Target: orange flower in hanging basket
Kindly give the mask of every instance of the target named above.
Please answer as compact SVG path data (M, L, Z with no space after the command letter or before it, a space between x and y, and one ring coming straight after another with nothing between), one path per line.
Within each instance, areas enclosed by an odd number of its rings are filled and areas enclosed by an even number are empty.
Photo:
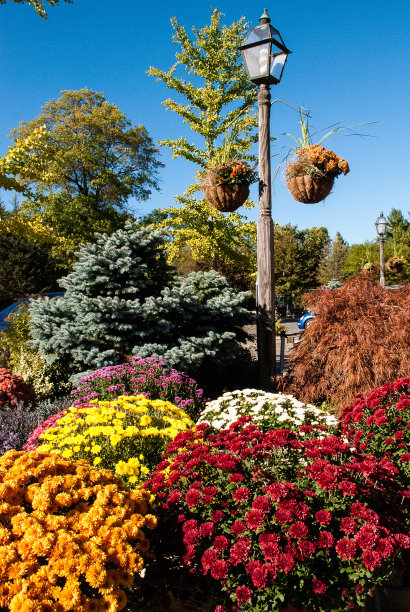
M286 184L293 198L299 202L312 204L320 202L328 196L334 184L334 179L342 173L346 175L349 171L348 163L342 158L336 155L333 151L326 149L320 145L315 144L299 148L296 152L296 159L286 167Z
M247 163L243 161L230 161L215 166L205 173L201 183L201 189L204 191L205 197L212 206L222 212L232 212L244 204L249 195L249 185L257 179L257 175Z

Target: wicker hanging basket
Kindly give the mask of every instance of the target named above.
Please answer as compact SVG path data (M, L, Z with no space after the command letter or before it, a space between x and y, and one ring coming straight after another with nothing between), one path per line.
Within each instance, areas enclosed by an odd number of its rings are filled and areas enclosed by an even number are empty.
M287 178L286 184L293 198L297 201L308 204L315 204L325 199L329 194L332 189L334 182L334 177L329 177L325 176L321 177L313 177L307 174Z
M242 206L249 196L249 184L224 184L216 186L214 185L209 185L204 188L204 193L207 200L213 207L222 212L232 212L241 206Z
M398 273L402 272L405 266L405 260L403 257L393 256L387 261L386 265L388 270L392 273Z

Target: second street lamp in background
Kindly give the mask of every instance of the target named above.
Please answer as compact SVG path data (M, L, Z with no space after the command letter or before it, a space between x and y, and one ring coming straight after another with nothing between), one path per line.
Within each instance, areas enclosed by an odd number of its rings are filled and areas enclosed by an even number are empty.
M384 217L382 211L380 215L377 219L375 223L377 234L379 235L380 247L380 284L383 288L385 287L384 254L384 236L386 235L388 222Z
M280 82L287 57L291 52L287 49L279 32L270 25L270 20L266 8L260 20L260 25L251 30L240 48L249 80L258 85L259 91L258 99L259 111L259 217L257 225L257 270L258 274L257 297L257 336L259 375L261 388L268 389L274 380L276 372L275 311L274 270L274 245L273 222L271 212L271 175L270 152L270 115L271 99L269 86Z

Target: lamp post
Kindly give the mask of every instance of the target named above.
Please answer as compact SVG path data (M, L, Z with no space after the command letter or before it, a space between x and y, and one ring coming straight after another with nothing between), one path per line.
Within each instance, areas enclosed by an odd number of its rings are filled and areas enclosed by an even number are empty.
M379 235L380 249L380 284L384 289L385 285L384 257L384 237L386 234L388 222L384 217L382 211L380 215L377 219L375 223L377 234Z
M269 389L276 374L275 308L274 269L274 241L273 222L271 212L271 176L270 153L270 110L271 104L270 85L280 83L287 57L291 52L287 49L278 31L270 25L270 20L266 8L260 20L260 25L250 30L243 44L239 48L242 54L249 80L258 85L259 129L259 216L257 224L257 270L258 274L257 293L257 333L259 380L261 388Z

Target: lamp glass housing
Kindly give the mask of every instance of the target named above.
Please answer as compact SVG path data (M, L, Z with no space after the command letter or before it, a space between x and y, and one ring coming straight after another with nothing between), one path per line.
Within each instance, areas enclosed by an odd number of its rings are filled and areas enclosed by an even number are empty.
M383 236L386 234L388 222L384 217L382 212L381 214L377 219L375 223L377 233L379 236Z
M291 52L287 49L279 32L268 23L264 23L254 28L250 31L243 44L240 48L249 80L255 83L260 83L275 84L280 81L287 58Z

